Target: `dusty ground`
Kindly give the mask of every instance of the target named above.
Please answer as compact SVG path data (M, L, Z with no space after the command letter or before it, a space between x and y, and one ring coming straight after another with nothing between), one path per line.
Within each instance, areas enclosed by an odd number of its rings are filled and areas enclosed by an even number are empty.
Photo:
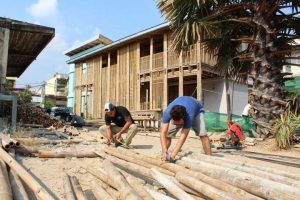
M83 165L81 164L94 165L102 161L98 158L56 158L46 159L26 157L20 157L16 157L22 165L44 185L58 199L64 199L63 178L66 173L72 176L73 175L77 177L83 189L90 199L93 199L91 192L91 181L96 179L79 166ZM144 133L140 132L133 140L132 147L137 151L150 156L159 158L161 153L159 136L159 132ZM259 142L255 147L247 147L245 150L276 154L280 155L291 156L300 158L300 151L293 150L283 151L274 150L274 141L270 140ZM40 147L45 149L60 150L85 151L91 150L105 146L104 141L106 140L101 140L101 142L72 145L60 145L50 146L45 145ZM256 160L252 159L248 159L244 157L225 154L224 156L236 160L247 160L252 163L263 166L267 166L284 170L296 173L300 173L300 169ZM182 154L190 152L195 155L199 155L203 152L200 141L191 133L185 144L181 153ZM88 133L83 133L76 138L92 139L94 136L98 135L96 130L93 130ZM174 139L171 148L175 145L177 139ZM35 199L32 195L30 199Z

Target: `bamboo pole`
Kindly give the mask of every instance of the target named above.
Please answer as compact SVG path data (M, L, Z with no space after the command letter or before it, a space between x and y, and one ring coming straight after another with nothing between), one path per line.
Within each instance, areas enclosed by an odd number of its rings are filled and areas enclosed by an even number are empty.
M38 153L38 157L41 158L64 158L68 157L87 158L94 158L99 156L93 152L81 152L73 151L75 152L67 151L53 151L39 150Z
M107 159L114 163L119 165L134 172L142 175L148 178L152 179L152 177L148 168L132 163L127 162L123 160L108 155L103 152L99 151L94 151L95 153L103 158Z
M29 200L29 198L21 181L17 174L11 169L9 172L9 176L12 190L13 198L15 200Z
M225 168L204 162L199 161L199 164L191 163L187 161L187 158L181 158L184 159L176 162L183 166L203 173L214 178L219 179L232 185L236 186L249 192L260 197L268 199L294 199L298 196L300 196L300 192L299 189L294 188L290 186L272 181L250 174L236 170Z
M21 145L15 148L14 149L16 153L28 154L31 155L37 153L39 153L37 152L41 149L37 147L30 147L22 145Z
M11 141L9 137L6 135L1 133L0 136L1 141L3 148L8 149L14 145L13 141Z
M262 198L260 198L247 192L246 191L239 188L228 183L215 179L204 174L196 171L189 170L184 167L171 163L166 163L162 164L162 162L153 158L143 155L127 150L122 150L122 153L126 155L130 156L136 159L144 161L163 168L175 173L182 171L183 172L188 176L191 176L196 178L205 183L224 191L229 193L233 193L240 196L243 196L244 199L254 200L258 200Z
M71 176L70 178L73 188L75 195L77 199L78 200L86 200L86 198L83 192L82 188L79 183L78 179L74 176Z
M148 200L153 200L153 198L151 196L140 182L136 180L136 178L131 175L127 173L121 172L122 174L130 185L138 194L139 195L143 198L141 199Z
M93 180L92 185L93 189L92 190L94 195L96 199L97 200L114 200L114 198L99 184L98 184L94 181Z
M116 170L112 163L108 160L104 160L103 163L104 170L106 171L108 176L114 183L118 187L118 191L120 192L122 199L127 200L141 200L141 198L128 183L125 178L121 175L119 171Z
M86 140L80 139L62 140L52 140L38 139L21 138L17 138L15 139L21 143L21 144L30 145L43 145L50 144L54 145L59 144L78 144L84 142L97 142L97 140Z
M294 179L289 178L284 176L279 175L275 173L272 174L268 172L264 171L257 170L257 169L239 165L234 164L211 159L208 157L201 157L200 160L211 163L211 164L220 165L228 168L237 170L251 174L264 178L277 182L278 182L292 186L298 188L300 188L300 182ZM199 161L189 158L189 162L193 162L197 163Z
M174 198L167 196L158 192L154 190L152 190L148 188L146 188L147 192L156 200L175 200Z
M185 176L187 175L183 172L178 172L175 177L182 183L211 199L218 200L236 200L240 198L235 198L234 196L227 193L214 187L204 183L195 178L190 176Z
M7 169L5 164L0 158L0 199L7 200L12 200L13 198L12 194L11 187L8 177ZM0 146L1 150L3 149Z
M74 194L70 180L69 176L66 174L63 179L63 188L64 186L65 196L66 200L76 200L75 194Z
M212 156L203 155L194 157L192 157L198 160L202 160L203 159L208 160L207 157L210 160L222 162L220 163L229 163L234 164L238 166L243 166L255 169L273 174L277 174L281 176L283 176L300 181L300 175L299 175L278 169L271 168L264 166L251 164L246 161L235 160L222 157Z
M117 157L123 160L137 164L143 166L147 168L150 168L157 167L157 169L165 174L170 175L168 176L172 176L176 175L174 173L164 169L157 166L143 161L139 159L136 159L123 153L120 153L116 148L110 147L108 147L103 149L107 154Z
M157 170L154 168L151 169L151 174L155 180L156 180L161 184L172 194L179 199L190 200L195 200L194 198L189 195L183 190L180 188L174 183Z
M1 148L0 149L0 157L10 168L16 172L19 177L23 180L36 195L37 197L41 199L54 200L54 197L51 196L46 190L46 189L41 186L29 173L6 152Z

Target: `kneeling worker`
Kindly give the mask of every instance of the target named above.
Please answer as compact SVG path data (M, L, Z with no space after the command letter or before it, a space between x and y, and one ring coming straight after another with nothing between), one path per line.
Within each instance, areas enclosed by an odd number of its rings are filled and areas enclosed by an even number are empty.
M204 110L202 104L196 99L190 96L181 96L176 98L173 102L171 102L163 113L162 122L160 132L160 137L162 149L162 161L173 161L178 153L182 147L186 139L191 128L194 130L196 135L200 137L202 144L204 150L206 154L211 155L211 151L210 142L205 129ZM181 128L181 134L175 148L171 154L168 153L168 150L171 144L171 140L176 134Z
M134 124L134 122L128 109L122 106L114 106L114 105L110 103L106 103L104 107L105 113L105 121L106 125L100 127L99 129L101 134L105 137L106 137L106 142L108 145L112 142L122 142L122 134L127 133L126 138L124 142L124 145L128 146L131 142L133 137L136 135L137 131L137 124ZM116 124L114 125L110 124L112 123Z

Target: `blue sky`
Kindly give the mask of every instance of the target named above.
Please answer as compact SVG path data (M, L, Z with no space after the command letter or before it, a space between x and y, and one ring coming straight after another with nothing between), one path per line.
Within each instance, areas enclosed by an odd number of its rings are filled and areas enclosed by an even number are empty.
M0 9L0 16L55 28L55 37L21 76L17 82L17 87L22 87L26 84L36 85L52 77L56 72L63 73L68 73L68 67L66 63L67 57L63 55L64 51L89 39L101 33L114 41L121 38L159 24L164 22L159 11L156 7L155 0L0 0L1 4Z

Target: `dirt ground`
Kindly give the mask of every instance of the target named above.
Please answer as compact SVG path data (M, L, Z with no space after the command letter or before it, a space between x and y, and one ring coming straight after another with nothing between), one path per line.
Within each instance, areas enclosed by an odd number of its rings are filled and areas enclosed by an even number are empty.
M91 193L91 182L96 179L81 167L82 164L95 166L101 162L101 158L50 158L48 159L42 158L24 157L18 156L17 160L38 180L58 199L64 199L63 178L66 173L72 176L76 176L89 199L94 199ZM155 157L159 159L161 155L160 141L158 132L146 132L148 133L139 132L133 140L132 145L133 149L145 155ZM275 150L273 140L259 141L258 144L252 147L245 148L246 151L251 151L296 157L300 159L300 151L292 150ZM105 139L100 139L100 142L69 145L54 145L56 146L47 145L39 146L43 149L81 151L90 151L106 146L104 143ZM224 154L224 156L234 160L246 160L246 161L257 165L266 166L291 172L300 174L300 169L296 168L247 158L235 155ZM181 155L188 153L201 156L203 152L200 140L191 133L189 137L185 143L182 149ZM99 137L97 129L89 131L89 133L82 133L75 138L82 138L88 140L92 139L94 136ZM172 143L171 150L176 143L177 139L175 138ZM35 199L32 193L30 199Z

